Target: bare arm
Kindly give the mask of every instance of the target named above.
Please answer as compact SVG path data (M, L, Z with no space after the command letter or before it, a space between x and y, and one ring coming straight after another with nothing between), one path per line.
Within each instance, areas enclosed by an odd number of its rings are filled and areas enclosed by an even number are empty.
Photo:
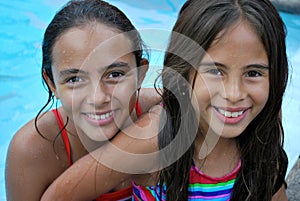
M140 118L132 125L121 132L110 142L80 159L55 180L43 195L42 201L59 200L74 200L72 201L80 200L84 201L94 199L100 195L105 193L111 190L121 182L129 178L132 174L141 173L145 173L154 169L153 165L159 163L156 161L157 157L154 153L151 160L147 155L148 153L152 153L158 150L157 143L157 136L159 120L159 110L155 109Z
M161 97L157 91L153 88L142 88L140 89L139 102L143 112L147 112L151 107L160 103L161 101Z

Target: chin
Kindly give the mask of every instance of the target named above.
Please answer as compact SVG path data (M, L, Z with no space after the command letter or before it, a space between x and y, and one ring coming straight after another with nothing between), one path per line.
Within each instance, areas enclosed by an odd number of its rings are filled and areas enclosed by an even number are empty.
M88 135L89 138L94 141L103 142L111 140L115 135L116 134L108 134L104 135L100 133L96 134L98 135Z

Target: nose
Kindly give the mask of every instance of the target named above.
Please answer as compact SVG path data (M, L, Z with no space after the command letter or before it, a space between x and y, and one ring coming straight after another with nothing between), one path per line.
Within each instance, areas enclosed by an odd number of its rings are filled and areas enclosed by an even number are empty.
M231 77L231 78L225 81L224 84L223 98L230 102L231 103L236 103L241 101L245 98L246 94L242 80L236 77Z
M94 107L100 106L104 104L106 104L110 102L111 98L111 96L109 92L109 87L104 84L100 81L92 85L91 90L89 90L89 93L87 102L90 104L96 106Z

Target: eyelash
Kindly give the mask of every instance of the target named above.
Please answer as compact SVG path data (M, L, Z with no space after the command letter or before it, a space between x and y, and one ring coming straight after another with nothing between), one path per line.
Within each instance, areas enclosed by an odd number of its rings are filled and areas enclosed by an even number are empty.
M211 69L207 70L208 73L219 76L222 76L223 74L221 70L216 68Z
M248 71L246 74L246 77L258 77L262 76L262 73L259 72L254 70L250 70L252 71ZM255 73L255 75L253 76L250 75L251 72L251 74Z
M73 76L71 77L66 79L66 82L72 84L83 81L83 79L81 77L77 76Z
M125 73L117 71L115 71L108 73L108 76L106 76L110 79L115 79L121 77L125 75ZM116 74L119 74L117 76L113 76Z

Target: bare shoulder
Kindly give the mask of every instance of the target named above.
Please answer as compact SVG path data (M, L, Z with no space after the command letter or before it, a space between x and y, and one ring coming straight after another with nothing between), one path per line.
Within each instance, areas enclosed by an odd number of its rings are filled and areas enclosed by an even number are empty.
M52 144L52 138L55 132L57 133L58 129L53 122L53 118L51 113L45 113L45 115L39 119L38 125L41 133L45 133L44 139L38 132L35 127L34 119L30 121L17 131L10 143L6 160L6 170L5 174L6 178L6 188L8 200L20 200L19 198L30 200L34 200L40 196L47 187L65 168L61 163L61 160L57 159L57 155L54 150ZM58 148L58 153L60 152Z
M26 159L35 161L41 159L45 160L44 158L51 155L53 151L52 143L55 136L59 131L57 126L51 113L47 112L38 120L38 125L39 133L37 130L34 119L31 120L18 130L11 141L9 146L9 150L8 155L13 154L14 157L20 157L20 159L24 160Z
M286 192L285 185L281 185L283 186L273 195L272 200L273 201L288 201L287 195Z

